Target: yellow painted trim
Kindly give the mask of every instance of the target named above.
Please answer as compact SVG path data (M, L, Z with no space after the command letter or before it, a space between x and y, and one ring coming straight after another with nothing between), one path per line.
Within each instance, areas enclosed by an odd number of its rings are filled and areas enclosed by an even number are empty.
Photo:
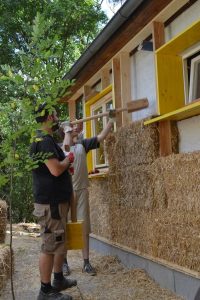
M189 27L180 33L158 49L157 49L155 53L158 54L169 54L167 55L173 54L171 55L179 54L185 50L200 41L200 20L198 20L190 25Z
M85 104L85 116L88 117L90 116L90 111L91 105L92 105L109 93L112 91L112 85L110 85L107 87L98 94L88 100ZM92 171L94 169L93 167L92 152L90 151L87 156L87 160L88 172ZM86 138L90 138L92 135L92 131L91 122L87 121L89 122L86 122Z
M180 56L170 55L163 55L157 54L156 56L157 78L156 77L157 83L157 87L158 109L158 114L164 114L170 112L179 108L183 107L185 102L184 87L183 68L182 63L182 59Z
M145 120L144 125L148 125L153 123L165 120L174 120L178 121L191 117L198 115L200 115L200 100L198 101L197 101L188 105L174 111L162 115L146 121Z
M163 115L168 116L168 113L173 112L181 108L185 109L184 107L185 103L184 82L184 72L183 59L181 53L200 42L200 20L196 21L189 27L173 38L168 42L155 51L156 73L156 79L157 87L156 85L157 95L157 110L158 114L163 116ZM188 111L185 115L188 116ZM171 113L170 116L171 119Z
M96 95L89 99L85 104L86 106L90 106L95 103L99 100L101 99L110 92L112 91L112 85L110 85Z

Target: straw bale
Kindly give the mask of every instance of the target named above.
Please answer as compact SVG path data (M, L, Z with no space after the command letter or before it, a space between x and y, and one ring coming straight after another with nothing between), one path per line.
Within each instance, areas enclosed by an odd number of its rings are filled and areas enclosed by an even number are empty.
M133 203L133 199L124 202L117 190L117 184L115 192L109 193L109 182L107 191L110 198L105 201L102 198L108 197L105 193L97 194L99 186L106 186L105 179L101 181L93 179L91 189L96 186L95 192L91 195L90 200L92 232L113 242L130 248L140 253L149 255L153 257L165 260L190 269L196 271L200 272L200 256L198 256L200 244L200 235L199 231L200 225L200 215L198 211L196 212L188 210L168 209L164 205L162 206L157 203L153 208L147 205L142 207L140 203ZM145 205L145 200L141 202Z
M200 211L200 203L199 199L200 191L200 151L196 152L190 153L184 153L172 155L164 158L159 158L157 163L160 164L162 174L164 181L164 187L166 192L168 204L168 208L174 208L177 210L189 210Z
M151 164L155 159L159 157L159 134L157 125L153 124L148 126L143 125L144 120L140 121L134 122L129 125L119 128L117 132L110 134L106 141L106 151L109 163L109 171L111 174L127 168L129 166L136 166L146 164ZM173 152L176 153L178 152L178 131L176 123L172 123L172 142Z
M95 179L93 178L90 182L89 192L90 196L90 215L92 227L92 232L100 236L104 236L106 238L110 239L111 237L110 219L111 215L109 202L108 197L108 184L106 179L102 178Z
M1 244L0 247L0 291L3 288L6 283L7 280L10 276L10 250L9 246L4 245L6 244Z
M0 198L0 243L3 243L5 240L6 233L7 217L7 205L5 201L2 201Z
M117 132L112 134L107 138L106 145L106 150L108 157L109 165L109 169L111 173L124 168L131 165L135 165L148 164L153 162L157 158L159 154L159 150L158 135L157 125L144 126L143 121L139 121L130 124L130 125L119 128Z
M155 207L166 207L166 194L162 182L162 177L160 174L160 166L158 163L153 165L142 165L134 167L128 167L124 170L115 174L109 174L108 179L108 189L109 199L111 203L117 202L122 205L128 207L143 208L147 208L152 209Z
M159 210L154 212L150 221L153 225L153 229L151 234L152 244L152 253L154 257L158 257L166 260L176 264L190 269L195 271L200 272L200 258L199 254L200 240L200 234L199 230L200 222L200 217L199 213L195 213L190 211L182 211L182 212L166 209L168 210Z

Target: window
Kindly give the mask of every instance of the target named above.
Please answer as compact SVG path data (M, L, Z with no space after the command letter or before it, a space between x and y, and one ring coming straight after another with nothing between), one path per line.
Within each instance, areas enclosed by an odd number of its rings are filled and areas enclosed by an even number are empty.
M189 93L189 102L190 102L199 98L200 98L200 55L199 55L194 58L191 59L191 65L190 76Z
M185 103L188 104L195 100L200 98L200 53L199 48L199 44L197 48L196 46L194 51L194 48L193 51L188 51L184 57L183 55L184 63L184 79L185 99Z
M107 157L106 157L104 149L106 144L102 143L100 145L100 148L94 151L93 154L93 165L96 169L97 168L107 167L108 165ZM91 115L95 115L103 113L107 111L112 108L113 108L113 102L110 98L109 100L105 100L97 103L92 106L91 107ZM108 117L100 117L92 121L92 134L93 136L97 136L105 127L108 121Z

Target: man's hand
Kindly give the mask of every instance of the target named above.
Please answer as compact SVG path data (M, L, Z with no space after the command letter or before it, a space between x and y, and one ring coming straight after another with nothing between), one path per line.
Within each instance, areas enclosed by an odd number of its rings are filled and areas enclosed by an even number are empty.
M69 152L67 155L67 157L69 161L70 164L74 162L74 156L73 152Z
M73 129L69 121L64 121L66 122L62 122L60 126L63 130L65 132L63 133L72 132Z
M115 121L116 123L116 109L109 109L109 116L108 114L109 118L109 121L114 123Z

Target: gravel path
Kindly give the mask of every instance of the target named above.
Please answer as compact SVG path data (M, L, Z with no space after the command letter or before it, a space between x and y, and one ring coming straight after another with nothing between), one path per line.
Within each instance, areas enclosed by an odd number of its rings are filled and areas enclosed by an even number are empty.
M91 251L91 262L96 268L97 272L97 276L91 277L82 273L82 260L80 251L69 251L68 261L72 271L71 278L75 278L78 282L78 286L64 292L72 295L74 300L159 300L181 300L182 298L176 296L167 290L160 288L155 282L150 279L144 271L137 269L130 270L125 268L115 257L103 256ZM40 246L40 238L34 235L30 236L27 232L17 230L17 226L14 227L13 245L15 256L14 288L15 292L15 300L33 300L37 299L40 283L38 267L38 258ZM10 282L9 280L6 286L0 293L0 300L12 300Z

